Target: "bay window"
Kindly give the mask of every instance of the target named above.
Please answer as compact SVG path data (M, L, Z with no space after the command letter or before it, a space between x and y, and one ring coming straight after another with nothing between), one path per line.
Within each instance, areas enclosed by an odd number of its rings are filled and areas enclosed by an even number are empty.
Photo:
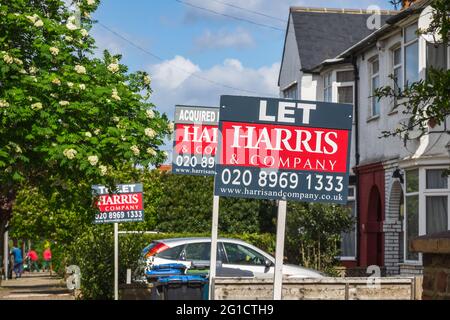
M418 261L418 254L414 252L410 252L409 247L409 241L415 238L419 235L419 169L405 171L406 175L405 210L406 219L404 228L405 232L404 236L405 240L405 260L412 261Z
M404 245L405 251L405 261L419 261L419 254L409 250L409 244L411 240L421 235L437 233L449 230L449 198L450 193L449 184L449 178L445 173L445 168L422 168L418 169L406 170L406 181L404 201L405 201L405 219L404 223L405 237Z

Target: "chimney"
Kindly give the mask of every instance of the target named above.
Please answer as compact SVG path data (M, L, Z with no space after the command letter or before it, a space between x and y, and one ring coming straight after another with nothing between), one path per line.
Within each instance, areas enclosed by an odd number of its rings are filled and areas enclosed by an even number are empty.
M416 0L402 0L402 10L409 8Z

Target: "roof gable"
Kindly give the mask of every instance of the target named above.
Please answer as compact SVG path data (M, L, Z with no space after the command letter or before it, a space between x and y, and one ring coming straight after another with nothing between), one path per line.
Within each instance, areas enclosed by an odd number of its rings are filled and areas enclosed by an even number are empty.
M324 60L334 58L339 54L372 33L375 30L370 30L367 26L367 20L373 15L364 11L349 10L351 11L328 10L326 9L312 11L295 8L291 8L291 17L293 21L300 59L303 71L310 71ZM381 25L383 25L390 15L381 15Z

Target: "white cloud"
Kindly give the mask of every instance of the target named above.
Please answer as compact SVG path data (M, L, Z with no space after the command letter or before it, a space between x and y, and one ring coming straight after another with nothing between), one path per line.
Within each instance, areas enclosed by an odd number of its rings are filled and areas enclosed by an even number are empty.
M166 90L173 90L180 86L185 80L189 78L191 73L195 73L201 70L200 68L189 60L181 56L177 55L174 59L165 61L159 64L155 65L150 68L153 80L153 84L157 84L159 88Z
M221 95L227 94L238 95L278 96L277 80L280 63L275 63L271 65L258 68L250 68L243 66L239 60L235 59L225 59L222 64L215 65L207 69L202 69L188 59L177 55L176 58L148 67L153 79L152 86L154 93L152 100L159 110L168 114L169 118L173 118L174 108L175 104L218 106ZM184 69L194 73L194 75L190 75L174 67L174 65L180 66ZM236 90L228 87L238 88L252 92ZM203 79L208 79L216 83L209 82ZM224 86L217 85L217 83L223 84Z
M200 36L193 40L197 49L220 49L233 47L239 49L250 47L254 45L254 41L252 35L247 31L241 28L237 28L233 31L228 31L224 29L214 32L207 30Z

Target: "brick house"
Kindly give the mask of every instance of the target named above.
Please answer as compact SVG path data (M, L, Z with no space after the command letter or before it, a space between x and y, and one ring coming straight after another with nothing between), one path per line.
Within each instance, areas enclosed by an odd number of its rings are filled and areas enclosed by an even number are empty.
M449 68L449 49L443 45L429 44L424 38L417 35L419 17L432 0L408 1L401 11L382 11L375 30L368 29L374 18L369 11L351 10L291 8L279 78L280 96L289 98L349 103L354 105L355 120L353 132L349 205L357 222L354 231L344 235L341 246L343 266L360 267L375 265L386 267L387 274L409 274L421 272L422 255L408 250L408 241L418 236L448 230L450 225L448 196L450 192L448 179L441 176L443 170L450 165L449 154L446 147L449 142L446 125L429 127L426 135L420 136L414 131L408 141L398 137L380 138L383 131L393 130L405 121L406 115L393 106L397 103L388 99L377 100L371 97L374 89L385 85L395 85L390 75L395 77L399 86L423 79L429 66Z

